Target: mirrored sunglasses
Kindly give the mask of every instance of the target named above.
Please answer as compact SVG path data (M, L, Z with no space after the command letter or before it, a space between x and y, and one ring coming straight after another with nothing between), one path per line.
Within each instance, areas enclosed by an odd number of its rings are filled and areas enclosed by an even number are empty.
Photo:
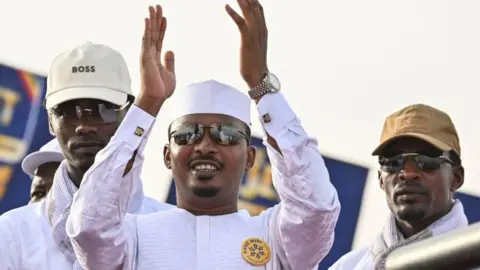
M379 162L382 170L389 173L397 173L403 170L408 160L410 160L416 167L418 169L424 172L432 172L439 169L446 163L455 164L446 154L440 156L434 157L429 156L416 153L405 153L390 157L380 157Z
M195 123L183 123L176 128L176 130L172 131L169 135L169 140L173 138L174 142L178 145L192 145L200 142L205 134L205 129L209 129L210 136L213 141L218 144L227 146L232 145L236 145L241 139L245 138L249 142L248 136L239 128L231 124L214 124L207 126L201 124Z
M82 120L86 120L93 124L110 124L119 121L121 116L120 112L126 109L131 103L130 100L121 107L107 102L95 104L97 105L85 108L77 104L65 103L56 106L49 110L54 117L55 121L60 124L74 124Z

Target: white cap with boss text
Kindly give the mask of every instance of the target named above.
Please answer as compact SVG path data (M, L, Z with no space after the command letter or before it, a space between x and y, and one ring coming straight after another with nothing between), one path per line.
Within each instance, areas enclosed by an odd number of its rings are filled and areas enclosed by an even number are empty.
M97 99L105 101L121 106L127 102L128 95L132 95L131 84L131 80L127 65L122 55L117 51L105 45L87 42L71 50L64 52L55 58L51 66L47 81L46 104L46 108L50 109L55 106L64 102L77 99Z

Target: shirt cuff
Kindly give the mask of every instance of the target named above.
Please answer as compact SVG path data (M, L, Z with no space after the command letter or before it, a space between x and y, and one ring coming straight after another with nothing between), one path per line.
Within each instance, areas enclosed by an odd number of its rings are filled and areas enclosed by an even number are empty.
M141 155L139 156L143 157L143 153L148 141L148 139L150 136L153 129L153 126L156 121L156 118L152 124L151 123L151 128L145 134L137 150L137 155Z
M146 139L154 122L155 122L155 118L135 105L132 105L123 120L116 132L112 140L117 140L121 141L129 146L133 149L138 149L142 141Z
M264 132L274 138L281 133L282 130L292 121L297 118L295 114L286 100L284 96L280 91L276 93L267 94L262 97L257 105L257 109L259 114L260 121L262 124Z

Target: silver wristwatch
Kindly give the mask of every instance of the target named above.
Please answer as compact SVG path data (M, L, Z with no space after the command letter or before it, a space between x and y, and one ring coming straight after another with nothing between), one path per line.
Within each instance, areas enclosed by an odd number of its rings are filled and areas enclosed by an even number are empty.
M260 84L254 87L248 91L249 96L253 99L259 98L260 97L268 93L274 93L280 91L281 86L280 82L276 76L272 73L268 72Z

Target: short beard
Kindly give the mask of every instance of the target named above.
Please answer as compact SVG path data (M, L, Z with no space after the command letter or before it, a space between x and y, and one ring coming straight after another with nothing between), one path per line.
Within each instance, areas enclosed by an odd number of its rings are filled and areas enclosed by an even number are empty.
M413 207L409 209L407 208L406 210L405 208L398 211L397 212L396 214L399 219L407 221L416 221L424 219L426 215L426 211L422 209L412 209Z
M219 189L217 188L193 188L193 192L196 196L204 198L207 198L216 196L219 191Z

